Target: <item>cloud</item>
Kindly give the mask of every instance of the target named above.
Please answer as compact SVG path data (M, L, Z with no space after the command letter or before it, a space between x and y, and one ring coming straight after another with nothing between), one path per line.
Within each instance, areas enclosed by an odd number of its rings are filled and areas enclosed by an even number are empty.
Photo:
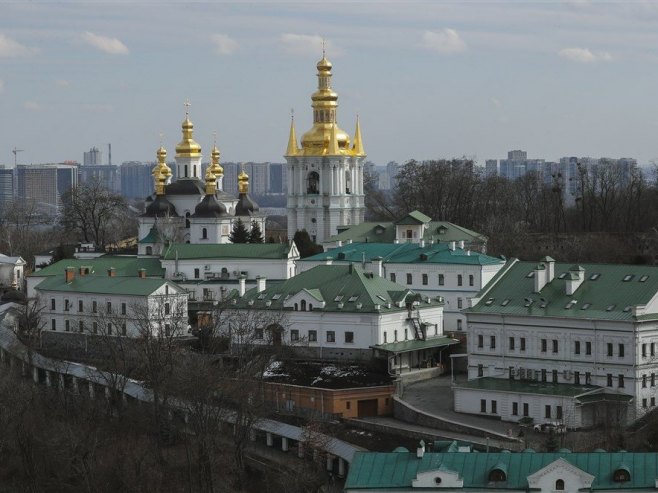
M70 87L70 85L69 81L62 79L59 79L55 80L55 85L60 86L58 87L66 88Z
M449 54L462 52L466 50L467 46L456 31L453 29L447 28L440 31L426 31L423 36L424 44L425 47L443 54Z
M89 103L91 104L82 104L82 108L84 111L100 113L105 113L114 112L114 107L109 104Z
M323 38L318 35L305 35L290 33L284 33L280 38L285 50L291 54L314 55L320 56L323 49ZM329 43L325 42L325 50L331 55L335 55L339 51L332 47Z
M215 34L210 37L215 46L215 50L218 54L223 55L229 55L235 52L238 47L238 43L233 39L227 35L223 34Z
M120 41L119 39L102 36L90 32L86 32L81 35L82 41L97 49L109 54L128 54L129 51L125 44Z
M37 53L39 51L35 48L31 48L21 44L3 34L0 34L0 58L6 57L4 58L27 56Z
M26 110L33 111L40 111L41 107L37 102L33 101L27 101L24 103L24 107Z
M582 63L608 62L614 60L611 54L607 52L593 52L587 48L564 48L558 52L558 55L571 61Z

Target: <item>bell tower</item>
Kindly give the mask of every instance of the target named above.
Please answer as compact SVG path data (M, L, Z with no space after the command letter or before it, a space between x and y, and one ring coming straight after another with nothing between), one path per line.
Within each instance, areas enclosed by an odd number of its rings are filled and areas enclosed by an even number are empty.
M286 155L288 184L287 206L288 236L291 240L296 231L305 229L316 243L321 243L336 233L339 225L355 225L363 222L365 213L363 183L363 162L366 156L363 145L359 121L357 116L354 138L350 146L350 136L337 125L338 95L331 89L332 65L323 53L323 57L317 64L318 90L312 94L313 126L302 137L298 147L293 117L291 124Z

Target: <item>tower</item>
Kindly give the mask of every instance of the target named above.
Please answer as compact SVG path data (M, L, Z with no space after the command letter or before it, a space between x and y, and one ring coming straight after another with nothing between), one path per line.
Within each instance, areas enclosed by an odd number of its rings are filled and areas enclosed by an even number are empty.
M202 158L200 145L193 139L193 123L190 121L188 111L182 124L182 140L176 147L177 180L194 179L199 180L201 171L201 160ZM189 102L185 104L189 107Z
M287 203L288 237L292 238L297 230L305 229L314 241L320 243L336 233L339 225L356 225L364 221L363 163L365 155L358 116L352 146L348 134L337 126L338 95L331 89L332 65L324 56L317 64L318 90L312 94L313 127L303 135L298 147L293 118L291 124L286 156L287 164L288 192Z

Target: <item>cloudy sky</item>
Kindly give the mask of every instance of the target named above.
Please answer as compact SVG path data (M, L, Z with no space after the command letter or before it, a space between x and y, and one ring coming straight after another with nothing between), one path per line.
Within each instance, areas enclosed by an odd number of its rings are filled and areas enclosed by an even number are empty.
M366 151L374 163L468 155L482 163L489 158L503 158L509 149L525 148L530 156L556 160L562 155L636 157L642 164L658 157L658 2L637 0L624 2L568 1L338 1L260 2L106 1L62 2L3 2L0 24L0 163L13 163L12 147L23 149L18 163L82 160L83 151L98 145L104 152L111 141L115 165L125 160L153 160L161 137L171 155L179 139L185 99L190 99L196 138L207 157L215 131L224 161L283 161L292 107L299 136L311 125L310 95L316 87L315 64L320 57L323 37L334 68L333 86L339 95L339 125L352 134L359 113Z

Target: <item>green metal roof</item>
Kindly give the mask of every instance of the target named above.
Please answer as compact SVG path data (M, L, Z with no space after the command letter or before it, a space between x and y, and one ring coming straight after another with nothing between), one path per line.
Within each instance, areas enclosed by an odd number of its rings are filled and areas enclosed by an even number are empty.
M77 293L114 294L115 295L142 296L149 295L165 284L168 284L178 291L182 292L182 289L170 282L163 279L152 278L122 277L76 276L72 282L67 283L63 275L46 278L34 288L39 291L51 291Z
M381 257L384 263L420 263L472 265L499 265L505 262L499 258L493 257L473 251L469 252L461 248L450 249L448 244L444 243L427 244L423 247L416 243L403 243L399 244L366 242L368 243L353 243L334 248L322 253L299 260L312 262L325 261L328 257L334 261L359 262L365 261L370 262L375 258Z
M247 244L192 244L180 243L170 245L167 249L163 256L163 260L167 260L206 259L283 259L288 258L291 246L287 244L279 243Z
M555 263L555 278L542 288L540 293L534 293L534 270L537 263L517 261L486 286L478 295L481 299L474 307L464 310L467 313L488 313L506 315L614 320L635 320L631 307L638 305L646 305L658 292L658 267L642 265L606 264L585 264L578 266L560 263ZM584 280L573 295L566 295L566 281L580 268L584 269ZM657 316L644 314L636 319L651 319ZM533 301L529 304L526 298Z
M383 344L372 346L375 349L392 353L400 353L432 348L459 344L458 340L443 336L439 337L429 338L425 340L410 340Z
M393 243L396 236L396 222L366 222L358 225L350 226L339 226L339 233L326 239L325 243L329 242L344 241L351 240L355 242L374 242ZM463 240L468 244L472 243L479 244L485 243L487 239L484 235L468 229L446 221L429 221L425 230L424 238L427 242L432 239L442 242L459 241ZM428 217L423 214L417 213L424 217ZM414 224L419 224L417 220ZM412 213L405 217L411 216Z
M656 480L658 473L658 453L636 453L622 452L604 453L600 452L584 453L569 453L565 452L551 453L458 453L425 453L421 459L416 458L416 453L394 452L390 453L370 452L356 452L350 466L345 485L346 490L370 489L377 490L400 488L410 489L412 482L419 473L442 470L456 472L463 481L463 489L525 490L529 488L527 478L557 460L561 459L594 477L591 490L620 490L632 489L655 490ZM506 482L493 483L489 482L489 473L497 467L506 466ZM621 468L628 468L630 475L630 481L621 483L613 481L614 471Z
M156 225L154 224L147 235L143 238L139 240L139 244L153 244L161 242L161 236L158 230Z
M431 222L431 218L424 214L416 210L415 210L395 222L396 225L419 224L423 224Z
M67 259L59 261L40 270L32 274L34 277L64 276L64 272L67 267L75 267L77 276L80 267L90 267L89 274L86 275L103 277L108 275L107 271L111 268L115 268L115 276L120 277L136 277L139 269L145 268L148 277L163 277L165 271L162 267L159 259L155 258L139 258L135 256L121 256L106 255L91 259Z
M587 385L576 385L570 384L520 380L512 380L504 378L482 377L462 383L456 384L455 387L469 389L506 392L548 395L570 397L574 397L600 390L602 387Z
M258 293L256 288L249 290L238 302L238 307L248 307L266 309L284 309L284 303L287 298L305 290L315 298L326 303L322 311L349 312L377 312L375 305L380 305L379 312L406 311L405 306L399 307L394 303L404 300L407 296L416 297L415 293L398 284L365 271L359 265L320 265L299 274L292 278L272 286L268 286L265 291ZM429 304L422 300L420 307L438 306L438 302L433 301ZM314 310L320 310L319 306L314 306ZM254 303L249 305L250 300Z

